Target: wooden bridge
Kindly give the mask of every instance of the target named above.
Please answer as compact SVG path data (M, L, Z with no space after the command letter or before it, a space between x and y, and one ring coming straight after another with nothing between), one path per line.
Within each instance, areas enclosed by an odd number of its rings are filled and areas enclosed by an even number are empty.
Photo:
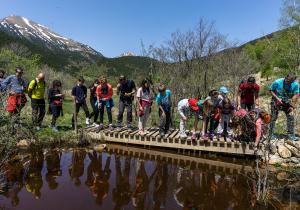
M219 140L215 138L212 140L204 140L200 138L196 140L192 140L191 136L191 132L187 132L188 136L185 140L180 138L179 130L175 129L169 131L171 132L162 139L159 134L159 129L155 127L149 128L146 135L140 135L137 128L131 129L124 128L111 130L107 128L100 130L96 127L88 127L83 130L84 137L109 143L109 142L130 145L137 145L150 148L153 147L165 148L181 150L184 152L187 151L195 153L203 151L219 153L223 153L235 155L254 155L254 150L253 145L248 143L239 141L221 138Z

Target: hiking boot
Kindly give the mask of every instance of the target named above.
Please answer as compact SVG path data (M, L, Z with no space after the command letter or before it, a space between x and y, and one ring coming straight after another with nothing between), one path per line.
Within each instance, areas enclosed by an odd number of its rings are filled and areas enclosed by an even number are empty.
M202 139L206 141L210 140L209 139L209 136L207 134L203 134L205 135L202 135Z
M288 134L288 139L292 141L299 141L299 138L294 135L296 134Z
M90 119L88 118L86 118L86 125L90 125Z

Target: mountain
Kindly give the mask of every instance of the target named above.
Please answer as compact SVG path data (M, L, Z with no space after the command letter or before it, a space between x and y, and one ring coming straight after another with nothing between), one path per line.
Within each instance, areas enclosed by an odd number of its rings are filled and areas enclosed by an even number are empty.
M89 46L78 42L68 38L66 38L52 31L48 28L40 24L34 22L23 17L17 16L10 16L5 18L0 21L0 31L6 32L8 34L12 36L24 39L34 44L38 44L42 45L46 47L52 51L69 51L70 53L75 52L88 59L92 59L93 56L103 57L103 55L95 50Z

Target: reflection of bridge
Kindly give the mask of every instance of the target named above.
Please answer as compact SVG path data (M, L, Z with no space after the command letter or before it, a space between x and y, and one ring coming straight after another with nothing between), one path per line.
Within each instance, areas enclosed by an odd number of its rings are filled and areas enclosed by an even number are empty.
M180 155L168 152L154 150L150 150L136 147L128 147L124 145L109 144L107 147L107 152L121 155L125 156L129 156L146 160L151 160L159 162L159 161L163 161L173 165L178 165L186 168L187 167L190 169L201 169L202 171L217 172L225 172L229 174L234 174L246 172L252 172L254 171L252 167L248 165L245 166L240 164L233 163L222 161L212 160L199 157Z

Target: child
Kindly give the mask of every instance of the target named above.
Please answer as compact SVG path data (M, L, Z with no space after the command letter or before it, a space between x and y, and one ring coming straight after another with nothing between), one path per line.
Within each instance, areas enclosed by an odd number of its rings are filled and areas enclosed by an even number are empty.
M212 126L212 125L214 122L214 105L211 99L210 99L203 101L203 124L202 131L201 135L204 140L208 140L207 129L208 125Z
M141 84L141 87L138 89L137 94L137 99L139 107L139 114L138 112L139 118L138 126L139 128L139 133L140 135L144 135L145 133L145 129L147 122L148 119L150 115L152 102L152 91L150 90L150 86L148 80L146 79L144 79Z
M196 135L195 132L197 128L198 120L198 112L199 108L197 103L199 102L196 99L192 98L188 99L182 99L178 104L178 111L180 115L180 138L187 138L186 131L186 122L188 118L190 112L192 111L192 114L193 112L195 118L194 121L194 125L192 129L192 139L194 140L196 139Z
M53 131L58 132L58 130L56 126L56 121L57 119L60 115L62 111L62 102L64 95L65 94L62 94L60 90L61 86L61 82L58 80L54 80L52 84L52 88L50 88L48 92L49 106L50 113L52 114L52 119L50 127L51 127Z
M171 120L171 92L168 88L167 90L165 84L161 84L158 88L159 93L156 98L156 102L157 102L159 108L160 126L160 137L163 138L168 131Z
M233 115L235 108L234 106L228 98L224 98L219 107L221 115L221 117L219 125L217 129L217 135L218 139L220 138L222 134L223 134L225 138L228 133L229 137L233 136L232 135L232 132L229 126L229 124Z

